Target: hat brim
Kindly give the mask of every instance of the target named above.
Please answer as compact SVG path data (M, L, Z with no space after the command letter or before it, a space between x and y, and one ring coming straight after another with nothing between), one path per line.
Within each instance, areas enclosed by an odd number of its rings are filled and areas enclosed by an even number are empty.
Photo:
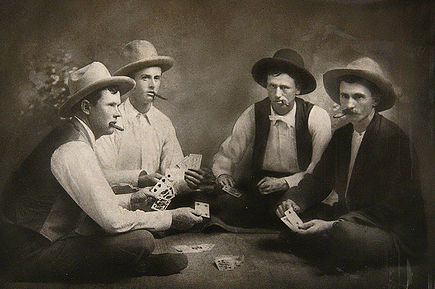
M59 116L63 118L71 117L72 115L71 108L77 103L87 96L96 91L108 87L113 86L117 86L121 95L123 95L135 87L135 81L129 77L123 76L113 76L113 77L102 79L95 82L81 89L69 97L67 101L63 104L59 111Z
M139 69L147 67L157 66L161 68L163 73L164 72L170 69L174 64L174 59L168 56L160 56L150 59L146 59L133 62L126 65L117 70L113 75L120 76L127 76L132 72Z
M391 108L394 104L397 97L396 93L391 83L387 80L383 78L376 74L371 73L365 70L351 69L334 69L324 73L323 78L324 86L326 91L332 100L338 104L340 104L340 84L338 80L340 78L347 75L359 76L371 82L376 85L381 93L379 102L374 109L378 112L386 110Z
M268 86L267 85L267 76L270 71L276 70L280 70L287 73L294 78L298 78L301 84L301 89L300 94L307 94L315 90L317 85L316 81L313 75L307 70L288 61L288 60L276 58L265 58L258 61L253 67L251 72L254 79L257 83L264 87Z

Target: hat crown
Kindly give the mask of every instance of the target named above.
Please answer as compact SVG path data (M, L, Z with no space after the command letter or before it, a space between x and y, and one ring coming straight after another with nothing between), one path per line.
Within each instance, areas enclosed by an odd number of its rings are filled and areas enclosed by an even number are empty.
M111 75L107 68L100 62L94 62L77 70L71 74L68 80L68 85L71 95L75 94L80 90L93 84L101 80L106 79L111 77Z
M134 40L127 44L124 48L124 56L126 61L130 62L134 62L142 60L153 59L154 59L159 56L158 55L157 51L153 44L145 40Z
M294 64L300 67L304 68L304 63L303 59L301 55L295 51L291 49L279 49L273 56L273 58L280 58L289 61Z
M366 71L374 75L376 75L384 79L388 79L387 78L378 63L372 59L368 57L364 57L356 60L348 64L346 68L348 69L355 70L359 70Z

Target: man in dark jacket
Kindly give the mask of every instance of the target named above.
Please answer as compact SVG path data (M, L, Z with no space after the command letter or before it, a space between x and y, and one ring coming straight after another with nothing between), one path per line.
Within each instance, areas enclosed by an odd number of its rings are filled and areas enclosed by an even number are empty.
M303 248L315 254L328 255L325 259L354 266L410 258L421 257L424 252L426 236L424 209L416 170L408 137L397 125L377 113L390 108L394 105L396 95L391 83L385 76L377 62L369 58L361 58L351 63L344 69L336 69L324 73L324 83L326 91L333 100L341 105L342 111L337 117L346 117L350 123L335 132L332 139L312 174L305 177L298 186L291 189L284 195L276 211L278 217L283 217L289 208L299 213L305 222L284 235L291 247L296 250ZM333 190L338 194L338 202L331 208L320 206L322 200Z

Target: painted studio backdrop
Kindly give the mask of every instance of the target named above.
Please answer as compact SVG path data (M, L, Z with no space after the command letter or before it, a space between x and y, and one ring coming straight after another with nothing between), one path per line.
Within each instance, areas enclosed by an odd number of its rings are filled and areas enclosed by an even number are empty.
M120 67L121 48L132 39L144 39L153 43L161 55L168 55L175 59L175 66L163 75L161 92L169 101L157 99L155 105L172 120L185 155L191 153L203 154L203 166L211 167L212 158L222 141L228 136L235 121L245 108L266 96L266 91L253 80L250 73L253 64L259 59L272 56L280 48L294 48L304 57L306 67L316 76L318 85L315 91L304 98L323 107L332 115L336 108L323 89L322 74L327 70L343 66L361 56L369 56L380 62L388 72L400 95L394 108L382 114L396 123L409 134L420 160L421 176L429 227L434 228L435 183L434 112L434 4L430 1L308 1L274 0L235 1L230 0L118 1L89 0L83 1L4 1L0 2L0 82L1 86L0 119L0 188L12 171L58 121L57 110L68 95L66 80L70 71L94 61L101 61L113 72ZM434 243L433 230L430 230L430 243ZM334 129L344 124L333 121Z

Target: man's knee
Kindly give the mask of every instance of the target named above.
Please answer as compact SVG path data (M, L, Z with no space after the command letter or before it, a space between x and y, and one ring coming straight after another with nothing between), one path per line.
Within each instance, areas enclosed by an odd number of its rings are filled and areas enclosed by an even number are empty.
M142 249L150 253L146 254L148 255L150 254L154 251L155 247L155 240L153 236L149 231L141 229L142 230L137 230L130 232L131 238L133 243L138 249Z

